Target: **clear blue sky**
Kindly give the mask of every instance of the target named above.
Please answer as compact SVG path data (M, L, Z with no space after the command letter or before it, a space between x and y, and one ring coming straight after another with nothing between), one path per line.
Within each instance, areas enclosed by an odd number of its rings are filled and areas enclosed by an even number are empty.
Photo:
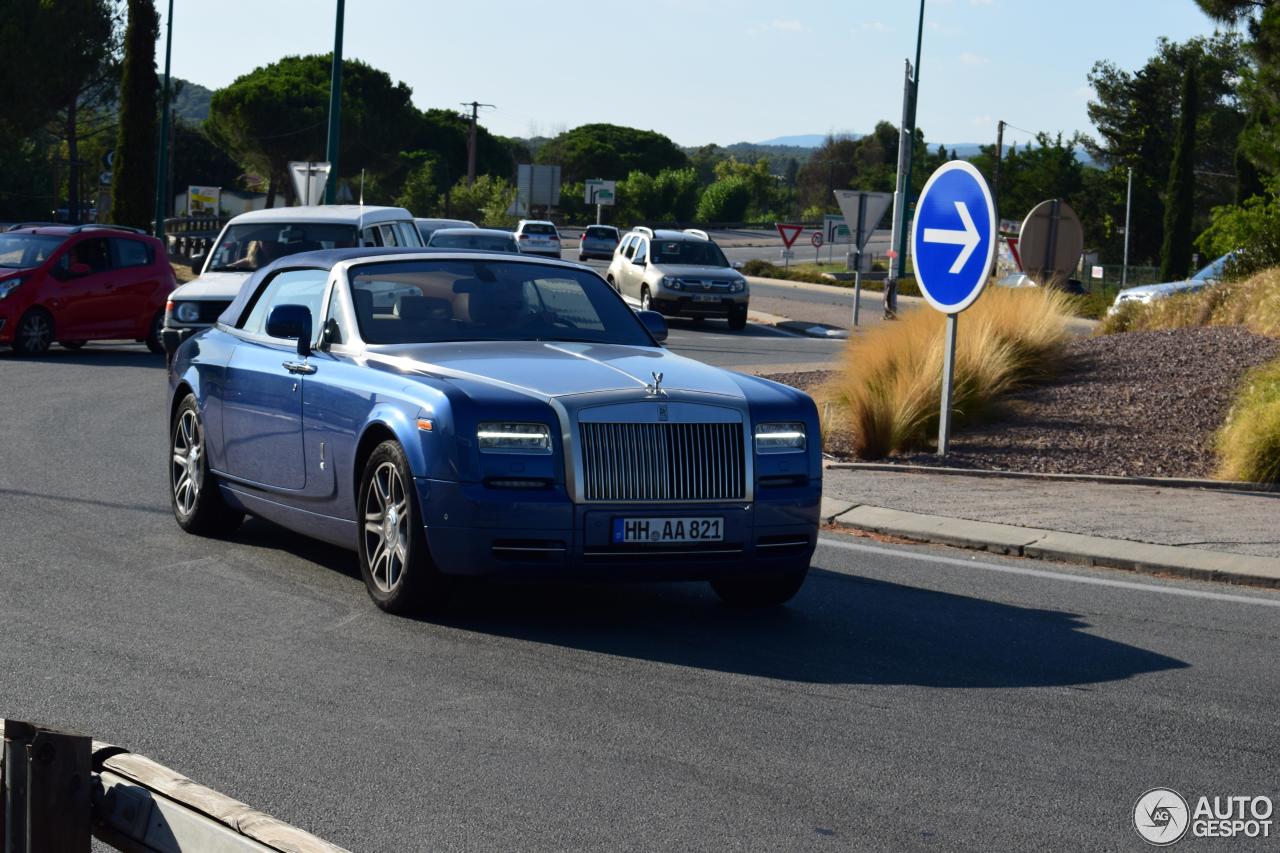
M917 5L913 0L737 0L650 0L643 2L530 3L513 0L469 0L464 3L415 0L347 0L344 55L366 61L412 86L417 106L453 108L473 99L498 105L482 113L482 124L503 135L549 135L584 123L601 121L658 130L683 145L759 141L777 136L834 131L868 132L878 120L900 118L903 60L914 53ZM931 142L991 141L998 118L1031 131L1091 131L1085 108L1090 94L1085 77L1095 61L1106 58L1133 70L1150 56L1160 35L1179 40L1213 31L1213 24L1188 0L927 0L918 121ZM330 0L176 0L173 74L215 88L284 55L326 52L332 45L334 3ZM1028 134L1010 130L1008 140L1024 141Z

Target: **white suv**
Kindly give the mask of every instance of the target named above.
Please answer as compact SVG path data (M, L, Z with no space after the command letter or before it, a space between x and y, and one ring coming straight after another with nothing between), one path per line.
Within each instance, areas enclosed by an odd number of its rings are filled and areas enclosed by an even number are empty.
M606 275L607 281L629 301L644 310L653 310L668 316L684 316L699 320L709 317L724 317L732 330L741 330L747 325L749 290L746 279L732 266L718 246L704 231L692 229L682 231L654 230L647 227L636 227L624 237L616 249Z
M192 258L192 269L199 277L171 291L161 336L167 352L173 352L187 335L213 324L239 293L242 284L253 272L279 258L304 251L361 246L421 247L423 243L411 213L402 208L349 205L329 205L273 208L247 212L231 219L222 231L209 255Z

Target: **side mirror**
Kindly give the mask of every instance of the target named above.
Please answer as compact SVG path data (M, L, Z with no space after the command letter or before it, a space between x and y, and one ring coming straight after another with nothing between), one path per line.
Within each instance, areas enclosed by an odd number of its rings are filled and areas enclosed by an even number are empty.
M736 270L742 270L745 264L741 261L734 261L732 264L732 268Z
M668 327L663 315L654 311L642 310L636 312L638 317L657 342L662 342L666 340L668 336Z
M190 263L191 272L196 275L199 275L206 259L207 255L202 253L191 256Z
M305 358L311 354L312 320L311 313L307 306L293 304L282 304L274 307L268 315L266 326L266 334L272 338L297 339L297 353Z

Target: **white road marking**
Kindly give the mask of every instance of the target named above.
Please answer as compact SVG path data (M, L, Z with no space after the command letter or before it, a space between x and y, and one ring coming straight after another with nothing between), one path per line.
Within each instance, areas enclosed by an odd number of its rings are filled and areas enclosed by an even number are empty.
M1083 584L1194 598L1273 607L1280 607L1280 599L1276 599L1188 589L1178 587L1102 578L955 558L836 540L826 537L819 537L819 546L875 554L889 557L973 568L1000 573Z

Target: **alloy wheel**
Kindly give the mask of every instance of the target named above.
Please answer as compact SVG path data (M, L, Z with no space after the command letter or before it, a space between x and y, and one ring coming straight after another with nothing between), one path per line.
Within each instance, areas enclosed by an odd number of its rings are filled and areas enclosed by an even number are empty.
M25 351L32 353L42 353L48 349L52 340L52 328L48 319L43 313L33 312L23 318L21 326L18 330L18 335L22 339Z
M390 593L402 578L408 557L410 509L404 483L396 465L389 461L383 463L376 469L370 482L365 499L363 545L370 575L380 592Z
M182 516L189 516L194 512L203 482L203 436L199 420L195 411L188 409L181 413L174 435L171 469L171 479L175 504Z

